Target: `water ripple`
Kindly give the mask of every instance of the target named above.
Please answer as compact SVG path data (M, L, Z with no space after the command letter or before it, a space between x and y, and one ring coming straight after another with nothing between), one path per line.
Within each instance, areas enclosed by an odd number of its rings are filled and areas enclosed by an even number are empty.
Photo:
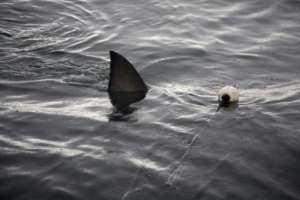
M0 154L1 159L0 180L3 186L0 192L0 199L134 199L299 199L299 114L299 84L300 5L298 0L265 1L193 0L189 1L175 0L153 0L146 2L133 1L57 0L34 1L30 0L1 0L0 7ZM106 91L109 73L109 50L118 51L130 60L151 88L144 100L133 105L135 112L123 117L127 120L121 122L112 121L109 115L113 110ZM241 92L238 106L222 109L217 112L217 92L222 86L237 83Z

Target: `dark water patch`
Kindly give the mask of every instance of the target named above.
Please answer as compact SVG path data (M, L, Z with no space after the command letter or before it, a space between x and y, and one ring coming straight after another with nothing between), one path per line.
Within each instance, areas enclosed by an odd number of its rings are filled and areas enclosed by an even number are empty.
M0 30L0 35L6 37L10 38L10 37L14 36L13 35L7 32L1 31Z

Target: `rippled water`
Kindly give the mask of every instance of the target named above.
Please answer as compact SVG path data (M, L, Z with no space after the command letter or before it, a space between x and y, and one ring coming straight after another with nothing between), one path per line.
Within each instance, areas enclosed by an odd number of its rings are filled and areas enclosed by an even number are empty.
M112 1L80 0L1 0L0 8L0 199L6 200L19 199L100 199L153 200L243 199L247 200L260 199L300 199L300 117L299 113L300 99L300 0L281 0L275 1L189 0ZM121 122L109 117L113 110L106 91L109 68L108 50L118 51L131 61L151 87L146 99L136 104L136 110L131 115L123 116ZM238 82L241 92L241 98L238 107L217 112L216 92L221 86ZM196 137L194 144L190 145L191 140Z

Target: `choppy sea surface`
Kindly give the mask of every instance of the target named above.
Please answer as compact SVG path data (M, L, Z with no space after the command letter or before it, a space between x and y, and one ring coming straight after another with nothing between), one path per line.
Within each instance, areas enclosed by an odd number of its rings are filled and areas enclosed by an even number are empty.
M152 0L146 1L124 0L1 0L0 5L0 200L65 200L69 199L92 200L242 200L300 200L300 4L300 0L255 0L251 1L231 0ZM106 91L109 71L109 50L117 51L130 60L151 88L144 100L135 104L133 113L116 118L111 117L113 109ZM218 88L235 83L239 85L241 98L237 107L216 112Z

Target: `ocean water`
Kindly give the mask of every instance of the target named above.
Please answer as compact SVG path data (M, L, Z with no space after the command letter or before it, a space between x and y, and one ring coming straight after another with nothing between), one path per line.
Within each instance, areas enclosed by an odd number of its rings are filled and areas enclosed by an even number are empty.
M300 200L300 0L255 0L251 1L231 0L151 0L147 1L127 0L1 0L0 5L0 200L7 200L87 200L236 200ZM113 109L106 91L109 71L109 50L117 51L130 60L151 88L144 100L134 104L134 113L112 117ZM238 83L241 93L239 104L235 107L217 111L217 92L222 86Z

